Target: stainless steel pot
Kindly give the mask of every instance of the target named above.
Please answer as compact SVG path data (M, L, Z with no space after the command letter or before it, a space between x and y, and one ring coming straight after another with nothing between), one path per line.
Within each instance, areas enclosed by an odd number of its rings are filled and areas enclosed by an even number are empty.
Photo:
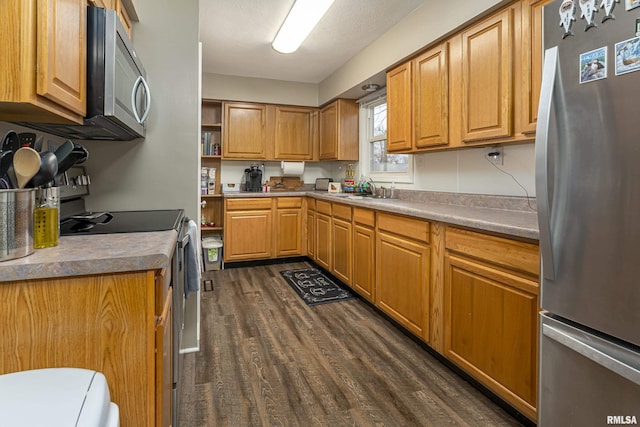
M20 190L0 190L0 261L4 261L22 257L29 255L34 252L33 241L33 218L35 195L35 189L22 189Z

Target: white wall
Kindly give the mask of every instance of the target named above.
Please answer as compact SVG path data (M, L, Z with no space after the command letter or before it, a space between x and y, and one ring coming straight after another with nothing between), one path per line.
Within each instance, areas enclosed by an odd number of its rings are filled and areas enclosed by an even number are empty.
M146 69L152 93L152 106L145 140L130 142L108 142L88 141L84 143L91 154L86 166L92 177L92 193L86 201L90 210L119 210L183 208L189 217L198 218L199 171L198 167L200 134L198 119L200 106L198 53L199 31L198 23L199 5L198 1L178 2L170 0L136 0L136 7L140 22L134 24L134 45Z
M512 196L535 196L534 166L534 144L503 146L503 165L496 165L504 171L512 175L521 185L516 184L513 178L497 169L494 165L487 161L487 148L474 148L452 151L448 151L418 154L414 155L414 184L409 186L398 184L397 188L407 188L423 190L463 193L505 195Z
M203 73L203 78L202 98L254 102L318 107L318 86L314 84L281 81L277 80L230 76L208 73Z
M245 169L249 167L252 161L224 161L221 168L221 183L240 183ZM306 162L305 165L304 173L301 177L305 184L314 184L316 178L325 177L333 177L333 172L332 168L335 162L318 162L310 163ZM281 166L280 162L268 162L256 161L256 163L265 164L265 173L262 179L266 180L276 176L282 176Z

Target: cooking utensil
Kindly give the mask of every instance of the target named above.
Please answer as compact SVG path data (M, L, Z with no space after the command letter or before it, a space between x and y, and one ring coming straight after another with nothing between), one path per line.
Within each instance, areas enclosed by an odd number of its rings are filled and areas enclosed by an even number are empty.
M32 148L38 152L41 152L42 150L43 138L44 137L40 136L35 140L33 147Z
M75 142L74 147L71 153L58 163L58 175L62 174L75 165L83 163L87 159L89 154L85 147Z
M7 176L5 177L12 164L13 158L13 152L9 150L10 151L0 151L0 188L5 189L12 189L12 184L10 178Z
M17 180L17 184L20 189L24 188L27 184L39 170L41 161L39 153L28 147L20 147L15 153L13 159L13 167Z
M55 151L54 153L57 159L58 165L60 165L69 154L73 151L74 147L74 143L71 140L67 140L59 146Z
M23 147L27 147L34 148L34 146L36 139L36 134L32 132L23 132L19 134L18 135L20 141L20 145Z
M6 133L2 139L0 146L0 151L11 151L15 153L20 147L20 140L18 135L15 131L11 130Z
M40 154L40 167L38 171L28 184L29 187L34 188L47 184L52 182L58 171L58 164L57 159L54 153L47 151Z

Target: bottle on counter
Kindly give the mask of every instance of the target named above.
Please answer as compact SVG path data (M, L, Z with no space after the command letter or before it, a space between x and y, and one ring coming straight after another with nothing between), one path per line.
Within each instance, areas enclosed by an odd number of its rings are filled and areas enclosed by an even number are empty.
M39 189L36 195L36 206L34 210L34 220L33 224L34 230L34 248L37 249L57 246L59 237L59 187L48 187Z

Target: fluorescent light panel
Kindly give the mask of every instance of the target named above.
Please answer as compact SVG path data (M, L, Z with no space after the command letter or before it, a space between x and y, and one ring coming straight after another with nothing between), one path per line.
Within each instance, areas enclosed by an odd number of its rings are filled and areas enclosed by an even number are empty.
M295 52L333 3L335 0L297 0L290 11L272 43L272 47L277 51L283 53L290 53Z

